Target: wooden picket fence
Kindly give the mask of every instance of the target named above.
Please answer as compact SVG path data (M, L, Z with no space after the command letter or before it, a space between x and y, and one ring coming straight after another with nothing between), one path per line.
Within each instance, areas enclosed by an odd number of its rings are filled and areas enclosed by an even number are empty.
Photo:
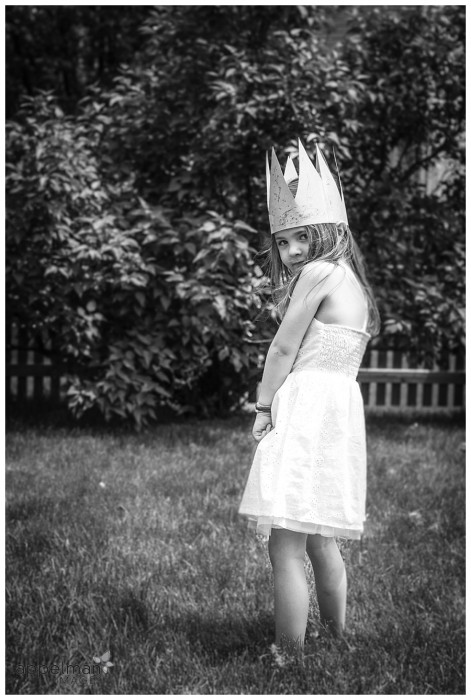
M446 370L435 367L431 370L420 367L410 368L406 354L399 351L371 349L366 352L358 377L365 406L373 408L430 409L444 408L449 409L465 409L465 381L464 356L448 355L448 366Z
M46 400L59 404L65 398L64 377L68 367L59 361L52 351L49 343L45 341L42 349L33 346L26 329L18 327L14 324L6 326L6 402L13 401L20 403L32 400L39 402Z
M431 370L420 367L409 367L405 353L392 350L368 349L358 377L365 405L370 408L390 408L430 410L439 408L450 409L465 409L465 383L464 356L449 355L448 369L444 370L437 367ZM65 399L65 385L64 376L69 368L52 353L46 342L41 351L33 347L25 330L12 325L7 331L6 362L6 400L20 403L32 400L39 402L45 400L55 403L59 403Z

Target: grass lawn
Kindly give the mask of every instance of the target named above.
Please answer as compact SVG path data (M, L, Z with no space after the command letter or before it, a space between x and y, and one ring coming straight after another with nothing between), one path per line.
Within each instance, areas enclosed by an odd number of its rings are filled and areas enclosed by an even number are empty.
M12 426L7 433L7 562L6 585L7 613L6 662L7 694L465 694L464 562L465 558L464 427L458 422L421 420L414 422L388 417L368 419L369 466L368 521L363 542L343 545L349 583L346 643L318 637L318 610L312 602L304 665L297 662L282 666L269 650L274 634L271 572L264 542L252 535L237 513L253 450L249 418L167 424L141 434L86 428Z

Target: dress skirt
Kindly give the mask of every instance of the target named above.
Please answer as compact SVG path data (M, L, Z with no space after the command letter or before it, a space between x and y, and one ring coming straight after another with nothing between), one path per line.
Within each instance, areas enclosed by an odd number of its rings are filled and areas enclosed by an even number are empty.
M366 446L363 402L359 386L355 379L333 371L311 369L291 372L276 394L272 406L273 428L258 444L238 513L248 517L250 526L262 535L269 536L272 527L310 534L360 539L365 518L366 484Z

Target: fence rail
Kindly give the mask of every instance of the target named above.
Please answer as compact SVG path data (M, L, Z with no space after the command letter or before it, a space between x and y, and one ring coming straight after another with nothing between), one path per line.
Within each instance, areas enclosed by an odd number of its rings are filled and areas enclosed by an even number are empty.
M367 352L358 376L365 405L371 407L392 407L422 409L433 409L437 408L458 409L465 407L465 382L464 357L450 354L448 358L448 369L444 370L437 367L430 370L421 367L409 368L406 354L392 350L385 351L372 349Z
M400 351L368 349L358 376L365 405L372 408L432 409L436 408L463 409L465 404L465 383L464 356L450 355L448 359L448 370L443 370L436 367L430 370L419 367L409 367L406 355ZM31 399L38 400L46 399L58 403L65 399L65 375L70 368L51 354L47 342L41 352L37 347L33 347L25 329L19 329L14 325L7 329L6 370L6 398L20 403Z

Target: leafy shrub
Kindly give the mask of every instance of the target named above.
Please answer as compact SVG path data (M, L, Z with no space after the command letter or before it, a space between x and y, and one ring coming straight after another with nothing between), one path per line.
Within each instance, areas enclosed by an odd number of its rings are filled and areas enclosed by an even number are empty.
M352 229L364 254L383 320L380 342L384 347L399 347L429 363L443 361L449 353L463 350L464 264L464 12L462 7L423 6L376 8L355 7L331 10L315 7L255 7L157 6L142 28L146 41L138 57L121 71L112 89L103 96L112 122L110 133L122 160L139 175L139 188L149 201L196 211L201 205L244 220L258 231L266 226L264 150L274 144L280 153L297 151L296 136L302 135L308 143L321 142L328 158L331 144L336 146ZM325 22L329 16L344 23L343 41L334 45Z
M77 416L95 407L107 418L131 418L138 427L157 417L160 408L209 414L234 408L249 389L259 360L257 346L250 342L260 303L254 289L260 273L245 235L249 229L243 222L229 220L212 211L192 217L148 205L136 192L132 176L116 182L100 168L97 157L102 124L98 115L91 130L87 118L71 119L57 110L51 95L26 102L24 122L8 125L8 179L7 275L10 314L40 337L45 330L60 357L70 362L68 405Z

